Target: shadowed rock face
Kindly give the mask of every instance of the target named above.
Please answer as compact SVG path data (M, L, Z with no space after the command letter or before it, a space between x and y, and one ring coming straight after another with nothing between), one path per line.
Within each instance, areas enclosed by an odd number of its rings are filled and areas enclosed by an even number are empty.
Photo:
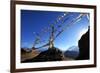
M21 48L21 54L27 53L25 52L27 51L23 48Z
M78 43L79 49L79 56L75 59L80 60L84 60L89 59L89 53L90 55L89 50L90 50L89 45L89 29L81 38Z

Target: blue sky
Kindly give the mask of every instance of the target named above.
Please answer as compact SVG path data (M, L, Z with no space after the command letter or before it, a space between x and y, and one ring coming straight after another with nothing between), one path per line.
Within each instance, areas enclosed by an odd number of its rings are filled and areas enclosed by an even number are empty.
M39 34L40 34L44 33L41 31L46 28L49 28L51 23L52 25L56 20L58 16L62 16L65 12L48 11L43 11L27 10L21 10L21 47L31 48L33 45L36 35L33 34L33 32L35 32ZM67 50L69 47L74 46L78 46L78 41L83 34L88 30L89 22L87 18L87 16L83 16L83 18L78 22L69 27L67 28L69 29L67 29L55 39L54 43L55 47L56 47L62 50ZM80 13L73 12L69 12L69 14L64 18L62 19L67 19L64 23L60 23L63 21L60 21L55 25L56 29L58 25L63 25L64 28L69 22L80 14ZM50 35L48 31L47 33L45 33L42 37L41 35L41 40L47 40L49 39L49 35ZM47 41L44 43L40 43L42 44L36 45L39 46L45 44L47 42L49 41ZM41 51L43 49L42 47Z

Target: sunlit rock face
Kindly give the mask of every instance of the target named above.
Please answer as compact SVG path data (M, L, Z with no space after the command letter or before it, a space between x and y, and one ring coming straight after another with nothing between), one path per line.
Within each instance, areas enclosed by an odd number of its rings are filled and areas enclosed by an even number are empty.
M21 48L21 62L23 62L27 60L31 59L39 55L40 53L38 50L34 49L29 49Z
M90 52L89 54L90 49L89 44L89 28L88 30L81 38L78 43L79 49L79 56L75 59L80 60L85 60L89 59L90 54L89 56Z

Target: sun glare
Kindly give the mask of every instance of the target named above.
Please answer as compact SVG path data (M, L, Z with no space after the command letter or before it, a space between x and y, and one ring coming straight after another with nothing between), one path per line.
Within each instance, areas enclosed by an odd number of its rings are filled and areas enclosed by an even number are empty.
M84 34L89 30L87 29L82 29L79 33L79 40L81 38L83 34Z

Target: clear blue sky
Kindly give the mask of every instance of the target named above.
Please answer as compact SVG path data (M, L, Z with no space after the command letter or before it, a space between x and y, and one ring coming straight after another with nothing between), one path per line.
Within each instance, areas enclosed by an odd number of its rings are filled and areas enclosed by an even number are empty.
M34 11L30 10L21 10L21 47L24 47L31 48L33 44L35 39L35 34L34 36L33 32L40 33L38 34L43 33L41 32L43 28L44 29L51 26L48 25L51 24L57 19L57 17L64 14L64 12L47 11L38 11L32 10ZM89 22L87 18L87 16L84 16L80 21L71 26L67 29L60 35L56 39L54 42L55 47L56 47L62 50L66 50L70 47L72 46L76 46L78 45L78 41L83 34L88 30ZM67 25L70 21L80 14L80 13L73 12L69 12L69 14L64 18L66 19L67 17L67 20L62 24L60 23L62 22L58 22L56 25L56 26L60 24L63 25L63 26ZM44 34L41 38L43 40L48 40L50 34L48 33ZM42 43L37 46L39 46L43 44L44 44L46 43Z

